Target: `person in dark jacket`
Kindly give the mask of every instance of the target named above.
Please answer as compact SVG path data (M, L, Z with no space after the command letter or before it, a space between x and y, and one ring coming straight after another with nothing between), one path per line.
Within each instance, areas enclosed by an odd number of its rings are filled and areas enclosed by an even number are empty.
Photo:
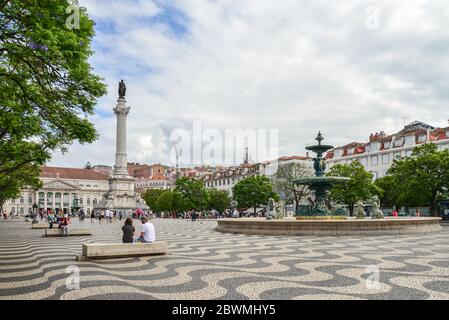
M134 235L135 229L133 225L133 222L131 218L127 218L123 227L122 226L123 235L123 239L122 237L123 243L133 243L134 241Z

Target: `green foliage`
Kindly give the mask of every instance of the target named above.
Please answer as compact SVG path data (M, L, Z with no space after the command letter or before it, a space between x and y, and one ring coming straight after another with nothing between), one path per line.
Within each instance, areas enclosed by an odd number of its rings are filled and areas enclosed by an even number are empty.
M362 164L357 161L354 161L349 164L337 164L332 167L327 174L329 176L337 176L350 178L349 182L335 185L331 190L330 194L333 201L342 204L347 204L352 216L354 209L354 204L361 200L362 201L367 200L376 194L382 194L382 190L372 183L373 175L365 170Z
M291 164L280 165L273 179L273 185L274 189L277 193L282 195L283 200L287 203L293 201L294 201L296 205L304 198L310 194L310 191L307 186L294 184L296 180L303 177L313 176L313 170L306 165L302 163L289 163Z
M157 200L155 206L153 210L157 212L177 212L189 210L189 204L179 191L173 190L164 190L160 195Z
M199 180L192 178L184 177L177 180L175 190L181 194L183 198L183 206L185 206L187 210L203 210L207 208L208 199L208 195L205 187L203 182Z
M158 207L157 206L157 201L158 199L164 191L165 190L157 189L149 189L142 193L141 197L145 200L146 204L150 207L150 209L156 212L158 212L160 211Z
M173 211L174 206L173 203L173 194L171 190L170 190L163 192L158 198L156 204L155 202L154 210L157 212L169 212Z
M375 185L379 188L383 190L382 194L379 198L382 206L387 207L394 207L399 208L405 204L403 200L400 195L399 189L397 187L398 182L391 176L388 175L383 177L379 178L375 181Z
M229 208L231 199L229 194L226 190L222 190L211 189L207 191L208 195L208 209L212 210L213 209L214 209L221 213L226 209Z
M58 149L64 151L75 139L81 143L91 143L98 137L92 123L87 120L86 115L92 114L98 98L106 94L106 88L99 77L93 74L87 59L92 55L91 42L94 35L93 22L87 15L84 9L80 9L80 21L79 28L71 30L66 27L67 14L66 9L72 2L65 0L2 0L0 4L0 191L0 205L2 200L18 194L20 188L26 185L38 188L39 167L50 159L51 152ZM12 177L18 181L13 182Z
M425 203L429 205L433 215L437 215L437 208L436 201L439 195L443 194L449 190L449 150L439 150L435 144L425 144L415 148L411 157L403 158L395 160L388 173L394 183L393 188L393 193L400 203L409 206L421 205Z
M258 206L263 206L267 205L269 198L273 198L275 201L279 201L279 196L273 189L271 182L269 178L265 176L251 176L239 181L233 188L233 192L234 198L238 203L239 208L249 208L253 207L255 212Z

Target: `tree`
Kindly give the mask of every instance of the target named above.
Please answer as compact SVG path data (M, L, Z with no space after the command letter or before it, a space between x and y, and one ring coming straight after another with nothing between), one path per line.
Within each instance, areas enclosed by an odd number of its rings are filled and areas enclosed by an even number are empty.
M372 173L366 171L362 164L358 161L354 161L349 164L337 164L332 167L327 174L327 176L337 176L350 178L350 180L345 183L335 185L331 190L330 194L333 201L343 204L347 204L352 217L354 210L354 206L359 200L364 201L369 199L376 194L380 195L383 191L372 182L373 177Z
M379 178L375 181L375 185L384 191L380 199L382 206L387 207L393 207L399 208L405 205L400 196L399 190L397 187L397 183L396 179L392 176L386 175L386 176Z
M50 159L52 151L59 150L66 151L71 142L91 143L98 137L93 124L89 122L86 116L93 113L98 98L106 94L106 88L99 77L93 74L87 59L92 55L91 42L94 35L93 22L88 16L84 8L79 9L79 24L73 30L66 26L67 15L66 10L72 2L67 0L0 0L0 207L7 198L18 196L23 186L39 187L38 179L41 166Z
M157 201L158 199L164 191L165 190L157 189L149 189L142 193L142 197L150 208L152 210L156 212L160 212L159 208L157 206Z
M177 212L189 210L189 205L190 205L179 191L173 190L164 190L157 199L156 204L156 212Z
M280 165L276 173L273 178L273 186L275 191L280 194L283 195L286 202L290 201L294 201L295 205L295 211L296 213L298 204L303 198L307 197L311 193L307 186L303 185L298 185L294 182L298 179L302 177L313 176L313 171L306 164L300 163L289 163L291 164Z
M211 189L207 191L208 195L208 209L212 210L213 209L214 209L221 213L227 208L229 208L231 199L229 194L226 190L222 190Z
M167 190L162 193L158 198L155 204L155 208L156 212L171 212L174 210L173 197L173 193L171 190Z
M435 144L429 143L415 148L411 157L402 158L394 161L392 165L388 171L388 175L391 175L396 183L397 191L400 198L409 205L417 205L416 199L429 205L433 216L437 216L437 200L439 195L443 194L449 190L449 150L439 150Z
M177 180L175 190L181 194L184 199L184 203L188 210L202 210L206 209L207 205L207 192L203 182L199 180L192 178L188 177L184 177Z
M249 208L254 207L254 214L256 214L257 206L263 206L267 205L269 199L272 198L276 201L279 201L279 196L273 189L271 182L269 178L265 176L250 176L238 182L233 188L233 192L234 198L238 203L239 207Z

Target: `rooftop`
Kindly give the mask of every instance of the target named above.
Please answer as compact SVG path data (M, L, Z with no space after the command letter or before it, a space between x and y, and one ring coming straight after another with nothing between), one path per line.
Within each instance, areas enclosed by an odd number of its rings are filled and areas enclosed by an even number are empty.
M57 167L49 167L45 166L41 168L41 177L48 178L74 179L87 180L108 180L108 176L96 172L90 169L69 168Z

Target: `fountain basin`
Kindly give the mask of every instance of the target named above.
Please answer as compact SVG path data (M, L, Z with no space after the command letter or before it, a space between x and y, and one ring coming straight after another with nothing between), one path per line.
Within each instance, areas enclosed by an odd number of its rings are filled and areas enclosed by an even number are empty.
M354 219L342 220L298 220L286 218L277 220L270 220L254 218L242 218L238 219L222 219L218 220L216 230L220 232L228 233L254 235L281 236L369 236L392 235L418 234L439 232L443 229L440 224L441 218L397 218L375 219L368 219L358 220Z
M342 183L346 182L350 180L350 178L344 177L322 176L313 176L311 177L307 177L298 179L294 181L295 183L303 185L307 185L312 186L314 185L331 186L338 183Z

